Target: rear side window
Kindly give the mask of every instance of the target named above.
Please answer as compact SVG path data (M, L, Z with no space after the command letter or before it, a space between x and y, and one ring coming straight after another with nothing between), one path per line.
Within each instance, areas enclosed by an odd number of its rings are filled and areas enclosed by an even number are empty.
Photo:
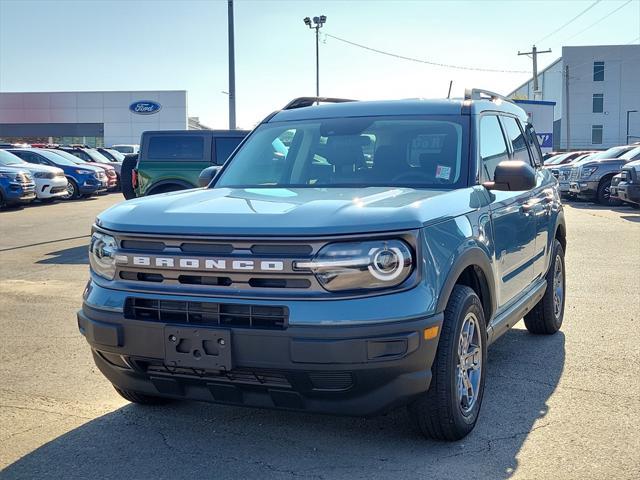
M241 137L219 137L214 139L215 165L221 165L228 159L230 155L235 149L242 139Z
M508 139L511 143L513 148L513 159L523 161L527 163L532 164L524 134L516 118L503 116L501 117Z
M532 157L535 165L540 166L543 164L542 155L535 131L531 125L527 125L525 129L525 134L527 142L529 146Z
M149 138L148 159L167 160L202 160L204 155L204 138L200 136L168 135L160 135Z
M496 166L502 161L508 159L508 155L507 146L497 117L492 115L481 117L480 126L480 153L482 164L483 178L488 181L493 181Z

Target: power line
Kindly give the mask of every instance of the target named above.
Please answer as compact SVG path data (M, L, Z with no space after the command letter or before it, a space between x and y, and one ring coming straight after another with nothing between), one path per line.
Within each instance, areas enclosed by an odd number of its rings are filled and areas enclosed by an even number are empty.
M330 34L325 34L325 36L353 46L357 47L376 53L403 60L446 68L462 70L487 72L496 73L530 73L527 71L517 70L494 69L475 67L454 65L441 63L432 61L414 58L392 53L347 40Z
M563 41L563 43L583 33L604 20L611 16L620 10L633 1L634 0L629 0L612 11L608 14L603 17L602 17L595 22L571 36L567 38Z
M581 12L570 20L553 31L540 39L534 42L535 45L550 37L558 32L576 20L588 11L601 2L601 0L597 0L594 2Z

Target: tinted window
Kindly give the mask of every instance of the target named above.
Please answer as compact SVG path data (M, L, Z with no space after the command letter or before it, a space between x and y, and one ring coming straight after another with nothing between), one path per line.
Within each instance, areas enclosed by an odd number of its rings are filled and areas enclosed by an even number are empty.
M603 138L603 126L601 125L593 125L592 128L592 144L602 144Z
M594 61L593 72L593 80L596 81L604 81L604 73L605 65L603 61L596 61L595 63Z
M30 152L24 151L13 150L13 151L9 152L17 156L23 160L29 163L37 164L40 163L39 158L35 155Z
M480 152L483 168L483 178L492 182L496 166L502 161L508 159L507 148L501 127L496 116L491 115L489 116L483 116L480 123Z
M243 139L240 137L220 137L214 139L215 165L221 165L225 162L241 141Z
M419 118L405 117L369 117L337 118L271 123L261 125L236 154L216 182L216 186L229 187L271 186L290 187L362 187L376 185L447 189L466 185L468 166L467 138L468 117L452 116L443 117L431 116Z
M603 113L603 94L593 94L592 103L592 109L593 113Z
M179 159L188 160L202 160L204 155L204 139L200 136L172 135L163 135L159 136L152 136L149 141L148 159L158 159L175 160Z
M501 117L508 139L511 143L513 148L513 159L523 161L532 164L529 154L526 140L517 120L511 117Z

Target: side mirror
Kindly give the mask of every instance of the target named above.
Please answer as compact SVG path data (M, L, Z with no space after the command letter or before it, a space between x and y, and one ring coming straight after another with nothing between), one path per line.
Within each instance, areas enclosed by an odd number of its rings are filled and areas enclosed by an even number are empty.
M207 187L219 172L222 166L210 166L201 171L199 175L199 187Z
M536 172L530 164L520 160L507 160L499 163L496 167L494 174L494 182L483 182L483 186L489 190L508 191L525 191L534 188L536 184Z

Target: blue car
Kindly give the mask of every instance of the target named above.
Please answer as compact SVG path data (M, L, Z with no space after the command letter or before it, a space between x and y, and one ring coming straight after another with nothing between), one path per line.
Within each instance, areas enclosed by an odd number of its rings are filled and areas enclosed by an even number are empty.
M260 123L222 165L208 166L200 175L202 188L137 198L115 205L97 216L89 249L90 274L77 324L90 345L96 365L127 401L149 404L178 399L337 414L371 416L407 405L411 421L424 435L437 440L460 440L472 430L479 416L487 374L488 346L522 319L530 333L551 335L562 327L565 304L565 272L566 226L557 181L543 163L536 133L522 108L498 94L476 89L465 92L465 98L434 100L358 101L309 97L296 99Z
M38 164L58 167L63 170L68 181L66 199L76 199L82 196L89 196L101 193L107 191L107 179L103 169L89 165L79 165L71 160L61 155L50 150L35 148L20 148L7 150L26 162L34 164Z
M24 170L13 168L4 168L0 167L0 208L7 206L12 206L29 203L36 198L35 187L34 181L30 173Z

